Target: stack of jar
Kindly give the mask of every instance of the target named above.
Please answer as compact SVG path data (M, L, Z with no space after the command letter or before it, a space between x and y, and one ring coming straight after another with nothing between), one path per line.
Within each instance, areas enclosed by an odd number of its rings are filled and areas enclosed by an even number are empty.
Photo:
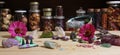
M99 27L103 27L103 29L110 30L120 30L119 27L120 29L120 8L116 8L110 7L109 8L95 9L90 9L92 8L88 9L88 10L87 14L91 16L92 18L93 16L93 23L97 30Z
M115 2L117 1L108 1L107 4L111 6L107 8L96 9L92 8L89 8L87 14L91 16L92 18L93 16L93 23L95 26L97 30L100 26L101 27L106 30L120 30L120 9L118 5L119 3L120 5L120 1Z
M64 21L63 10L62 6L57 6L56 8L56 12L55 10L56 14L53 18L52 15L52 8L43 8L43 14L42 18L41 23L43 23L41 26L43 30L49 29L48 28L48 26L50 30L54 30L55 26L59 26L58 25L65 29L65 25Z

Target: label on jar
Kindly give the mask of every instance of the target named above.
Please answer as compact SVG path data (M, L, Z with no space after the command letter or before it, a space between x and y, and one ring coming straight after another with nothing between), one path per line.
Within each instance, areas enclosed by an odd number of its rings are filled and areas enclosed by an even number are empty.
M44 16L51 16L52 15L51 12L44 12Z

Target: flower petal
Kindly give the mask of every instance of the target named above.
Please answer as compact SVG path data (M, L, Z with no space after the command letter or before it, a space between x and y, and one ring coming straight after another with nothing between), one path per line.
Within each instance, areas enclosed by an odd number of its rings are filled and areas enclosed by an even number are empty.
M82 39L86 41L89 41L89 38L93 38L94 36L94 34L95 30L94 25L90 24L86 24L80 28L78 36L79 35L81 38ZM91 33L91 34L88 38L85 34L85 33L88 29Z
M21 36L21 37L25 35L26 35L27 29L26 25L22 22L18 21L14 21L16 22L11 23L8 31L11 35L11 36L15 36L13 37L17 36ZM21 33L17 33L19 34L15 33L15 29L17 28L21 28L19 29L23 32Z

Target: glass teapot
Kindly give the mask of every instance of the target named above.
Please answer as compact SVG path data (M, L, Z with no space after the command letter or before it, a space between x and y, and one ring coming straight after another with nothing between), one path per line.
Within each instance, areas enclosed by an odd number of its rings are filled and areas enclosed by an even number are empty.
M68 29L70 32L72 28L72 30L77 29L84 25L84 24L91 23L92 25L92 17L88 15L85 15L86 12L81 8L80 9L76 11L77 15L77 16L69 19L66 23Z

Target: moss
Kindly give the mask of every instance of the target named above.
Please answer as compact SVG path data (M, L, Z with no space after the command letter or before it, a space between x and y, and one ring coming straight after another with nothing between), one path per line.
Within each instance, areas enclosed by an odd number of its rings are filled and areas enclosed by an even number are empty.
M43 32L41 36L39 37L42 38L51 38L53 35L52 31L50 32Z

